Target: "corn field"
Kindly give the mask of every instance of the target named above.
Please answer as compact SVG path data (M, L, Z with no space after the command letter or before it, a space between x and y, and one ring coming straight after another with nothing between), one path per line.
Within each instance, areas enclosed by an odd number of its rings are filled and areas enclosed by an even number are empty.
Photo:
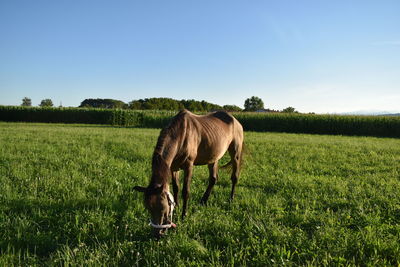
M362 116L328 115L302 114L274 113L256 113L238 112L233 114L241 123L246 131L266 132L306 133L317 134L349 135L366 136L393 137L400 137L400 117L392 116ZM177 112L169 111L154 111L111 109L64 108L19 107L13 106L0 106L0 121L17 122L71 123L100 124L129 127L160 128L164 127L175 114Z

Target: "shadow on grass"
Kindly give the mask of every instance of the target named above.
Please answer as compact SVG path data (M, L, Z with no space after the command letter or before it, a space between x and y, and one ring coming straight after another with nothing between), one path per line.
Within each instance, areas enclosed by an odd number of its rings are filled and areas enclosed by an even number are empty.
M136 217L131 224L131 218L127 219L127 212L132 209L128 192L112 200L90 200L86 199L78 200L74 199L62 202L55 202L27 199L21 199L1 201L0 215L2 215L0 227L1 236L0 245L0 252L2 253L10 249L17 251L24 251L42 258L48 257L54 252L65 245L75 247L82 243L89 247L101 244L110 244L127 241L138 242L145 242L151 240L150 230L143 226L144 218Z

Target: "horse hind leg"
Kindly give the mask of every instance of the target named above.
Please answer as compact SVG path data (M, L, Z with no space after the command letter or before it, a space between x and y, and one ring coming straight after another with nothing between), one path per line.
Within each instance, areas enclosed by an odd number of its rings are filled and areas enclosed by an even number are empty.
M205 205L207 202L213 187L218 179L218 161L208 165L209 171L209 183L207 188L200 202L201 205Z
M231 176L232 186L231 191L230 198L231 202L234 198L235 188L239 178L240 172L240 164L241 158L242 146L240 145L231 144L229 148L229 152L231 157L232 167L232 172Z

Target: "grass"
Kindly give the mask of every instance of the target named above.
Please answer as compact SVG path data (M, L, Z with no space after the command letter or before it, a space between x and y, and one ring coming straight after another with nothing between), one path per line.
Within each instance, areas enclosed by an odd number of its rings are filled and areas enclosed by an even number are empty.
M228 203L230 187L229 173L221 171L220 178L211 196L207 208L198 204L207 184L207 167L195 167L188 218L183 222L176 217L178 228L169 232L159 243L151 239L148 223L149 217L143 206L142 195L132 190L134 185L147 185L150 173L150 159L159 131L155 129L116 128L107 126L15 123L0 123L0 266L40 265L45 266L111 266L147 266L151 265L202 266L329 265L400 265L400 140L387 138L330 136L316 135L246 132L245 137L248 152L234 202Z

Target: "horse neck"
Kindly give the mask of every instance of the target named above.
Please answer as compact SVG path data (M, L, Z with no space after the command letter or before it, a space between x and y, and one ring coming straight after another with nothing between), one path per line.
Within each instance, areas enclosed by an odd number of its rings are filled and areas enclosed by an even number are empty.
M184 134L180 131L183 121L179 118L184 115L184 112L178 114L167 127L162 130L159 137L153 154L152 169L152 183L156 183L168 186L169 182L169 178L171 175L171 171L170 169L174 159L178 152L178 148Z
M169 182L169 178L171 175L171 165L176 154L176 150L174 146L162 147L157 146L153 154L152 165L152 175L150 183L155 185L167 187L168 189Z
M170 167L178 151L178 145L180 142L181 138L181 134L177 131L175 130L171 127L162 130L158 139L156 146L154 150L154 155L159 154L169 167Z

